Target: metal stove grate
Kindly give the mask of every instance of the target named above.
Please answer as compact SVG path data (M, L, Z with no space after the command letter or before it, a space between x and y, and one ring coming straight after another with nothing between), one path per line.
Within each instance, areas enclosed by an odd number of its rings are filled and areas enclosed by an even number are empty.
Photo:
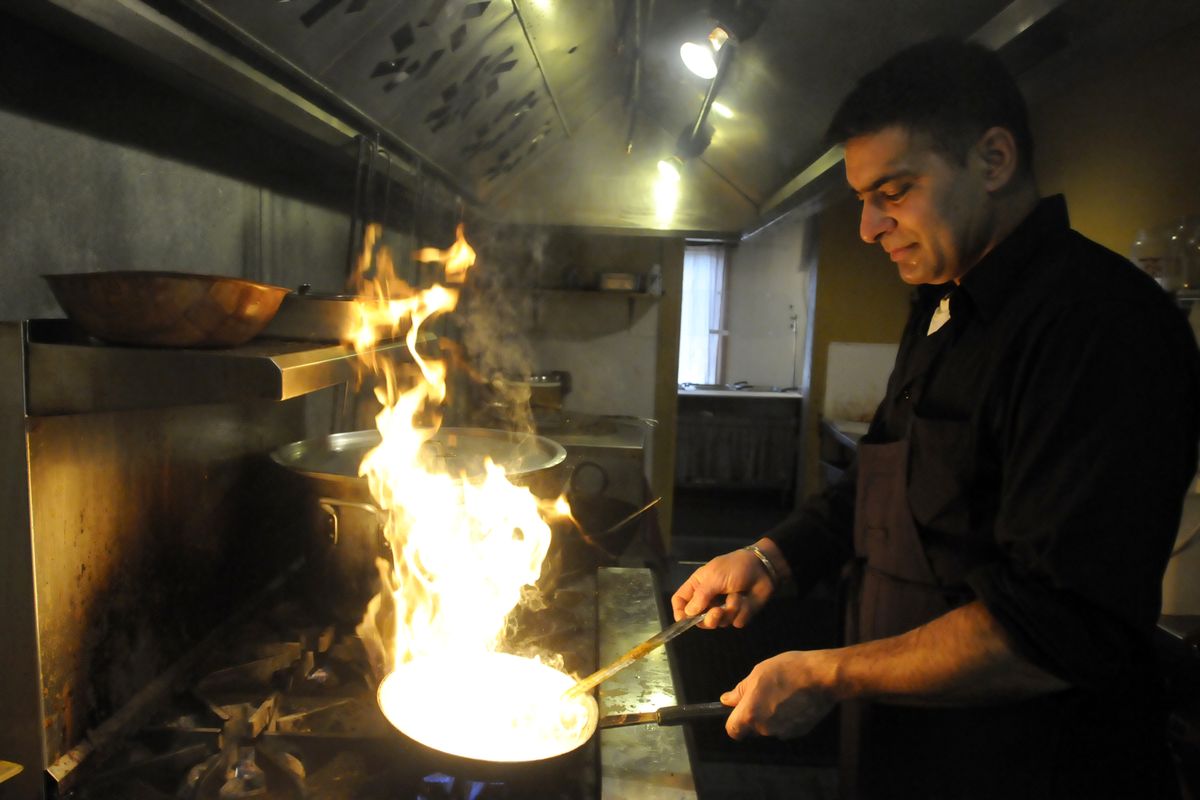
M304 605L284 600L230 634L228 642L203 659L197 671L149 721L83 768L66 800L316 800L396 800L400 798L471 800L538 798L550 800L586 800L598 794L595 742L545 769L524 770L502 781L448 774L411 752L376 707L374 683L361 639L346 629L314 623L314 616ZM573 586L551 590L556 610L526 611L514 617L523 647L540 646L564 653L568 667L583 673L595 668L594 605L587 602L595 590Z

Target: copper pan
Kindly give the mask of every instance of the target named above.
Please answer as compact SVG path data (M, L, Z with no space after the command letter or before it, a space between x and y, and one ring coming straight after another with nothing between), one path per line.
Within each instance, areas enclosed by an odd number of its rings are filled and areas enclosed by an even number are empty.
M43 275L67 316L92 336L112 343L168 347L229 347L243 344L258 335L276 313L288 289L225 276L156 271L110 271Z

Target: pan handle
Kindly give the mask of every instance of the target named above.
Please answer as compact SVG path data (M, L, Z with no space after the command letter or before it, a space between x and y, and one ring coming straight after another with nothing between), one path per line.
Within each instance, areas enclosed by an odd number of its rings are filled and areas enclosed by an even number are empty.
M668 706L658 709L658 725L663 726L673 726L680 725L692 720L727 717L733 708L719 702L714 702Z

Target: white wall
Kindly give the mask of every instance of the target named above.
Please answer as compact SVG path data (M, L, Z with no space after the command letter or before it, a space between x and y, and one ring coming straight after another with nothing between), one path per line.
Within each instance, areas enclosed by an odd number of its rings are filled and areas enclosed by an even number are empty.
M572 389L563 402L565 409L579 412L653 417L658 317L657 303L647 298L634 300L632 319L628 300L622 296L594 293L575 295L547 295L538 299L537 326L530 334L536 371L568 370L572 376Z
M803 268L805 235L808 220L783 220L742 243L732 251L727 289L726 327L729 332L726 343L723 378L725 382L746 381L752 384L786 387L799 384L804 371L808 300L807 295L810 290L809 272ZM797 333L793 334L789 317L796 314Z

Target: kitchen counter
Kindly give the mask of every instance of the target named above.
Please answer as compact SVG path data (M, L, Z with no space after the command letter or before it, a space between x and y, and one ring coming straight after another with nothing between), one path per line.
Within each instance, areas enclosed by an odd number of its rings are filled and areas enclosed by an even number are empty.
M647 421L634 417L563 414L558 417L539 419L535 418L535 426L538 433L557 442L567 448L612 448L626 450L640 450L644 449L648 426Z
M849 448L856 449L859 442L866 433L870 423L856 420L822 419L821 424L841 443Z
M722 385L696 384L681 384L677 392L679 397L709 397L802 400L802 394L797 390L780 389L776 387L751 385L741 389Z
M1165 614L1159 617L1158 627L1163 642L1174 648L1178 648L1177 652L1196 659L1200 664L1200 615L1169 615Z
M634 798L641 800L691 800L697 797L690 759L683 729L652 724L600 730L601 797L607 800ZM599 664L607 664L665 627L659 611L658 588L652 572L644 568L602 568L597 572ZM600 715L644 712L678 703L667 650L660 647L599 686Z

